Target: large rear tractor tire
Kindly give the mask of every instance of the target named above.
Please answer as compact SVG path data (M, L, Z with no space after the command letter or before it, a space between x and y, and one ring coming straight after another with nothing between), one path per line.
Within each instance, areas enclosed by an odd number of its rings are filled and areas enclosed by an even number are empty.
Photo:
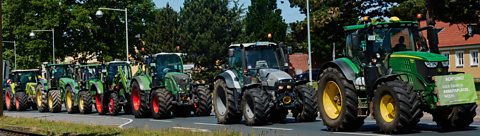
M348 81L342 73L335 68L330 67L323 70L324 71L320 74L319 87L319 91L317 96L318 104L318 108L321 117L328 130L333 131L356 131L363 125L364 121L364 117L357 117L358 96L354 90L354 85Z
M36 97L37 110L40 112L47 112L48 110L48 106L47 108L48 102L47 97L48 97L47 93L46 93L42 90L44 89L43 86L37 86L36 91L36 95L35 99Z
M108 106L107 97L105 96L105 92L101 94L100 94L97 92L96 91L95 98L95 106L96 110L99 115L104 115L106 114L108 110Z
M194 102L194 111L196 116L209 116L212 110L212 96L211 92L207 87L203 86L198 86L197 89L198 94L197 96L198 100L195 104Z
M15 106L18 111L25 111L27 109L28 105L28 97L26 93L24 92L16 92L15 97Z
M213 98L213 106L216 118L217 118L217 122L221 124L229 124L238 123L241 121L242 117L241 112L237 108L241 107L240 106L240 100L236 99L235 96L236 91L233 89L227 88L227 86L224 80L223 79L219 79L214 82Z
M48 106L49 110L51 113L55 113L60 112L62 107L61 94L60 90L50 90L48 93Z
M164 119L171 118L172 116L172 109L173 105L172 104L173 98L171 94L164 88L159 88L152 92L151 98L152 102L151 103L151 107L152 115L154 119Z
M299 85L297 88L298 93L300 97L302 100L302 106L294 110L295 119L300 122L310 122L315 121L318 115L317 114L318 111L317 108L318 107L316 98L315 94L315 90L311 87L309 87L306 85Z
M446 109L442 109L433 113L432 112L433 116L435 122L444 129L463 129L467 127L474 121L474 117L476 116L476 111L477 105L475 104L465 104L463 105L458 105L451 107L453 108Z
M256 88L247 89L244 94L242 100L242 104L241 102L243 114L245 121L246 125L251 126L265 125L268 121L268 119L271 107L270 104L270 97L267 93L267 92L259 88L254 87Z
M66 87L65 104L65 108L67 109L67 113L70 114L77 113L78 111L78 107L76 106L74 106L74 98L75 100L74 95L75 95L72 88L70 87L72 86L68 86Z
M421 102L417 94L413 91L413 87L407 83L403 81L399 80L394 80L385 82L379 84L375 90L373 101L374 114L376 121L377 125L383 133L403 133L410 132L416 128L417 124L422 116L423 116L423 112L420 108Z
M11 111L17 110L16 109L15 104L15 100L13 99L15 99L13 94L10 90L6 90L5 95L6 110Z
M111 92L109 96L108 106L109 114L109 115L114 116L118 115L118 113L119 113L121 109L120 104L118 93L119 92Z
M92 102L91 98L92 99L89 91L83 91L79 92L79 112L82 114L88 114L92 112Z
M147 102L148 94L141 90L140 89L138 82L134 81L132 84L132 89L131 100L133 109L133 113L136 119L137 118L143 118L148 116L148 106Z

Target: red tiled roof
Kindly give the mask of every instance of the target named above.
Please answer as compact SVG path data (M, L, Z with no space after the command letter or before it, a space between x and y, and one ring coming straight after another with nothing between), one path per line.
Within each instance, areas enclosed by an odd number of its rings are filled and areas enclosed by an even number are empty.
M439 47L449 47L458 46L469 45L480 44L480 35L476 35L473 37L471 37L467 40L465 40L464 35L465 35L467 31L466 24L451 24L446 22L436 21L436 23L435 27L438 28L443 28L443 29L439 34ZM421 21L420 23L421 27L427 26L426 25L426 21ZM423 34L426 39L427 35L426 30Z
M291 66L295 69L293 70L297 70L301 69L303 73L304 72L308 70L308 54L292 54L290 55L289 56L290 67Z

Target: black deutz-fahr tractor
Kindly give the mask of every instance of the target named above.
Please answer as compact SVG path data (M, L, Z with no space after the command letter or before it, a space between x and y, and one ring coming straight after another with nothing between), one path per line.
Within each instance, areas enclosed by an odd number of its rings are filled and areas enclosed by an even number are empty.
M296 81L286 72L288 69L288 64L283 52L283 48L272 42L259 42L254 43L234 44L229 46L229 62L226 70L219 74L215 79L213 95L213 104L216 117L219 123L224 124L236 123L240 122L243 116L247 125L264 125L269 122L279 122L284 121L290 109L297 121L314 121L317 116L316 101L314 89L307 85L308 81Z

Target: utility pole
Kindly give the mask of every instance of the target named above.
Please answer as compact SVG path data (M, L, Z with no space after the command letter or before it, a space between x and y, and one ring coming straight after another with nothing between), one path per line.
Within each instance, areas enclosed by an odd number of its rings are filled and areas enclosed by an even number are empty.
M0 78L0 109L0 116L3 116L3 106L4 101L3 88L3 77L4 77L3 73L4 70L3 65L4 64L0 65L0 69L2 72L0 72L0 75L2 78ZM1 5L0 8L0 42L4 41L3 40L3 23L2 25L3 19L3 10ZM2 55L0 55L0 61L1 59L3 64L3 46L0 46L0 53L1 51ZM2 2L4 1L0 0L0 3L4 3Z

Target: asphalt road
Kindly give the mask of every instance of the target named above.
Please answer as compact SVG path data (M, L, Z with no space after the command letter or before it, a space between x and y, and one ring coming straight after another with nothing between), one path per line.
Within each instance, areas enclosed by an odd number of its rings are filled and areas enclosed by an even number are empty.
M199 117L186 117L161 120L156 120L149 118L143 118L137 119L132 115L125 115L113 116L103 115L101 116L95 113L85 115L79 114L67 114L66 112L56 113L40 113L36 111L25 111L21 112L13 111L5 111L6 116L18 117L37 118L55 121L63 121L88 124L117 126L121 128L132 127L154 129L169 128L178 129L182 129L199 132L209 132L219 130L239 131L245 135L249 134L272 135L286 135L290 136L295 135L348 135L362 135L366 136L373 135L386 135L378 132L378 128L370 117L365 120L365 123L361 129L355 132L328 132L320 119L314 122L308 122L302 123L294 122L294 118L288 117L285 123L278 123L261 126L247 126L243 124L235 124L227 125L217 124L215 116ZM420 131L404 135L417 135L428 136L447 135L478 136L480 133L480 116L475 117L475 122L468 128L463 130L449 131L443 131L433 123L431 117L427 112L418 125L419 130ZM477 109L477 113L479 113L479 109Z

